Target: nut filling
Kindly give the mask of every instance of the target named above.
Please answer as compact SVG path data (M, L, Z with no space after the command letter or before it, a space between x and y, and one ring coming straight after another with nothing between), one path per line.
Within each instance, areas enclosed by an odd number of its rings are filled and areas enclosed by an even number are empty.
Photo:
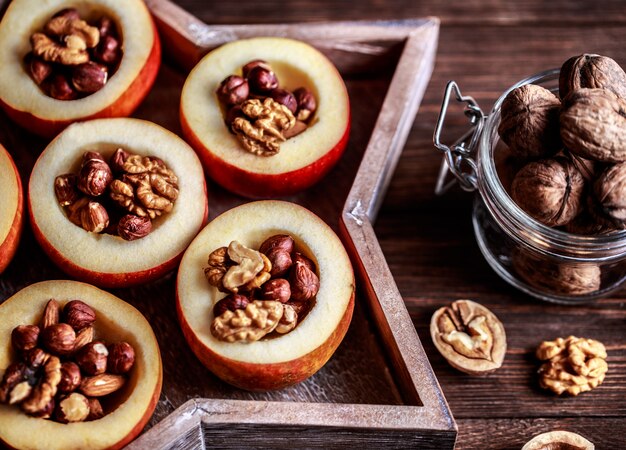
M228 295L216 302L213 308L213 320L211 326L211 332L215 338L228 342L252 342L289 333L304 319L315 303L320 284L314 262L295 250L293 237L286 235L274 235L263 242L258 251L247 247L236 241L231 242L229 246L216 249L209 255L208 266L203 270L210 284Z
M8 366L0 383L0 403L19 406L25 413L35 417L50 419L63 423L78 422L97 419L106 415L101 402L102 398L117 391L124 385L136 359L133 347L125 342L107 345L100 340L94 340L95 310L80 300L69 301L61 310L57 301L52 299L46 305L40 325L19 325L12 331L11 342L19 360Z
M216 91L217 96L225 115L225 122L230 131L235 134L241 145L248 152L261 156L272 156L278 153L282 142L303 132L311 125L317 106L317 102L312 92L305 87L301 87L292 92L280 87L277 76L267 62L255 59L242 67L242 76L230 75L222 81Z
M172 210L178 195L178 179L162 160L155 157L132 154L120 148L112 156L108 164L99 152L84 152L81 166L78 174L72 173L56 176L54 188L58 202L65 210L70 221L88 232L113 234L130 241L142 238L148 235L152 229L152 220Z
M122 57L122 41L115 24L108 16L103 16L91 24L82 19L76 9L70 8L58 12L44 25L43 29L30 36L32 51L27 54L24 60L27 72L46 95L59 100L72 100L85 97L100 90L117 69Z

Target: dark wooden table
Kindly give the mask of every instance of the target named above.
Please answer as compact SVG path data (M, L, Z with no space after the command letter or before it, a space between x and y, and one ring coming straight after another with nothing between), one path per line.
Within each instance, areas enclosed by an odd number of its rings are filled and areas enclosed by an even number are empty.
M504 89L530 74L561 65L570 56L584 52L606 54L626 66L626 9L621 1L520 1L516 2L463 0L440 2L434 0L290 1L269 0L262 2L247 0L208 3L200 0L179 0L179 4L208 23L231 23L324 20L389 19L434 15L441 18L440 42L435 71L377 221L376 230L388 261L459 427L457 449L519 448L535 434L554 429L565 429L581 433L602 449L626 448L626 291L588 306L569 307L546 304L518 292L499 278L485 262L475 241L471 224L472 195L456 190L437 198L433 191L441 158L432 147L432 133L446 82L454 78L466 94L474 96L484 110L489 110ZM450 368L433 346L428 331L430 317L435 309L457 298L471 298L491 308L503 321L508 334L508 349L503 368L485 378L470 377ZM603 386L575 398L556 398L538 387L535 374L538 365L532 354L539 341L572 334L599 339L608 347L609 372ZM466 120L460 113L448 126L450 137L465 131Z
M557 306L537 301L512 289L490 269L478 250L471 225L472 195L456 190L437 198L433 191L441 158L430 141L446 81L455 79L466 94L473 95L487 111L502 91L514 82L533 73L560 65L567 57L584 52L607 54L626 66L626 10L621 2L520 1L516 2L465 0L441 2L434 0L289 1L284 0L213 2L202 0L179 0L178 4L208 23L262 23L329 20L396 19L430 15L442 18L440 42L434 74L377 221L376 230L385 254L459 427L458 449L518 449L535 434L556 428L580 432L602 449L626 449L626 291L591 305L576 307ZM429 318L437 308L459 298L471 298L491 308L503 321L508 334L508 349L503 368L486 378L472 378L449 367L433 346L428 331ZM248 393L236 393L213 379L186 348L169 303L151 302L151 297L173 296L174 286L171 275L153 284L117 294L137 305L151 319L164 354L165 390L152 423L162 419L188 398L204 394L200 384L211 383L217 398L260 398ZM539 341L572 334L598 339L607 344L609 372L603 386L575 398L555 398L537 386L534 350ZM65 277L63 273L46 263L31 265L30 260L47 261L27 230L15 261L0 279L0 301L33 281ZM176 108L184 75L165 65L157 80L158 94L151 94L136 116L148 117L176 131L178 126L176 115L154 112ZM0 115L0 137L7 148L19 149L17 162L25 182L36 157L47 143L11 126L4 115ZM362 353L350 356L354 370L341 372L332 360L325 370L338 374L335 387L319 387L335 401L353 402L349 390L343 389L367 363L374 367L384 356L368 354L370 347L364 347ZM388 82L362 84L353 79L348 86L361 105L372 106L354 126L372 127ZM374 402L395 402L396 392L386 392L385 370L368 367L372 375L366 384ZM340 209L357 166L342 164L329 175L337 178L337 196L329 200L335 210ZM219 191L220 204L211 203L211 216L242 200ZM451 138L466 130L466 119L460 114L447 123ZM366 327L352 327L347 339L352 343L371 340ZM324 216L315 203L316 187L299 201ZM350 147L363 150L368 139L361 132ZM271 399L292 399L299 391L272 394ZM301 401L309 401L313 395L304 394Z

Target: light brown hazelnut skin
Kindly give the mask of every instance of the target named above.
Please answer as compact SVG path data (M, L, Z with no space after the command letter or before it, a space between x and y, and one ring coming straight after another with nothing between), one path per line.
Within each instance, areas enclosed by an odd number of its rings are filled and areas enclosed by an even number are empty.
M105 373L107 369L107 363L109 352L105 344L100 341L95 341L85 345L76 355L75 360L82 371L87 375L93 376Z
M297 102L297 107L296 118L300 121L308 121L316 111L317 105L316 100L312 92L306 88L302 87L294 90L294 95Z
M63 309L63 322L68 324L76 331L91 325L95 322L96 318L95 311L87 304L79 300L72 300L65 305Z
M109 354L107 362L107 370L111 373L120 375L129 372L133 366L135 361L135 353L133 348L128 342L120 342L109 346Z
M25 351L30 350L36 347L38 342L40 331L39 327L35 325L20 325L13 329L11 336L11 341L14 348L19 351Z
M77 177L75 174L63 174L65 175L60 175L55 178L55 193L57 200L61 206L69 206L78 200L81 194L79 192L76 187Z
M307 301L316 296L320 286L319 279L311 266L313 263L302 255L296 254L289 278L292 293L291 298L296 301Z
M89 232L98 233L102 232L109 224L109 216L104 206L98 202L90 201L80 209L80 224L83 229Z
M294 241L292 237L288 235L280 234L278 235L274 235L265 240L260 246L259 251L267 256L271 263L272 267L270 274L273 278L285 276L292 265L292 260L291 253L294 247Z
M47 82L49 94L52 98L59 100L74 100L79 96L68 80L63 74L57 74L51 77L49 84Z
M148 235L151 231L152 223L149 217L140 217L133 214L127 214L120 219L117 229L119 236L128 241L140 239Z
M291 297L291 290L290 285L288 280L281 278L276 278L268 281L261 287L260 298L264 300L272 300L279 301L282 303L288 302Z
M76 390L81 384L82 378L79 366L73 362L68 361L61 364L61 379L57 387L60 393L70 393Z
M97 398L88 398L89 410L89 414L85 421L90 421L99 419L104 416L104 412L101 404Z
M238 309L245 309L250 301L248 297L238 294L230 294L220 300L214 305L213 312L214 316L218 317L227 311L234 311Z
M104 160L101 154L97 152L84 152L83 158L78 177L77 187L84 193L91 196L98 196L103 194L113 179L112 172L109 166Z
M59 324L52 325L45 328L42 333L42 342L45 348L55 355L64 356L73 352L75 347L76 335L74 330L70 325L63 323L57 323Z
M221 83L216 92L219 100L224 104L228 106L238 105L244 102L249 97L249 89L248 82L243 78L236 75L231 75L224 79Z
M89 62L75 66L72 72L72 85L78 92L90 94L98 91L104 87L108 79L108 70L106 66L90 61Z

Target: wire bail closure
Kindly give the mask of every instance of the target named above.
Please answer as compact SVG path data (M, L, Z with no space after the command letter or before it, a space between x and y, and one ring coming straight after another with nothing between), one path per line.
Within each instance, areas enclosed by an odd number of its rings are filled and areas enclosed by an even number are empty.
M470 96L463 96L456 82L450 80L446 87L442 104L433 137L434 146L445 154L440 169L435 190L436 195L441 195L448 191L457 181L463 190L470 192L477 188L477 165L473 157L476 151L478 140L481 134L486 117L474 99ZM471 128L449 147L441 142L441 135L452 93L454 93L457 102L466 103L464 114L468 117ZM448 173L452 174L455 178L448 181Z

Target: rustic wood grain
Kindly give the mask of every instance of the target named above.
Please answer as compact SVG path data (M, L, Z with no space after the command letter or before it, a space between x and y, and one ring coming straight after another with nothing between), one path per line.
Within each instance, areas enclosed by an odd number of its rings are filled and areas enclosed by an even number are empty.
M203 0L178 0L182 6L208 23L247 23L297 21L394 19L435 15L443 19L435 71L379 215L375 229L400 291L408 306L421 339L459 425L458 449L518 449L535 434L557 428L579 432L593 441L600 450L626 448L626 348L626 291L587 307L567 307L548 305L516 292L493 273L478 250L470 223L472 195L455 190L440 198L432 194L440 159L430 141L445 82L455 78L465 93L474 96L487 111L502 91L514 82L534 72L557 66L573 53L594 52L610 55L626 65L626 10L622 1L510 1L364 0L360 1L242 0L235 2L207 2ZM499 315L507 328L510 348L501 371L485 378L470 378L450 368L434 349L426 332L431 313L438 307L463 296L485 303ZM556 399L538 390L533 375L538 363L529 356L537 341L570 332L604 339L609 346L609 371L604 386L575 398ZM160 342L183 343L174 321L172 304L153 301L162 289L173 291L173 283L170 277L147 289L118 293L151 317ZM19 263L13 263L0 279L0 300L32 281L64 276L48 264L31 264L39 258L45 258L28 232L18 254ZM349 83L353 100L358 95L363 115L352 123L355 128L371 129L389 80L354 80ZM158 75L162 91L154 91L138 114L149 118L151 108L163 108L176 102L182 81L181 75L167 68ZM183 369L191 372L191 383L183 387L193 394L198 382L220 384L179 344L181 369L172 361L166 368L166 383L176 378ZM346 160L330 174L339 186L331 195L319 186L299 200L320 212L314 198L326 194L335 207L342 204L349 186L341 183L357 169ZM17 138L5 142L7 148L20 147L18 165L25 180L32 163L45 144L17 129ZM157 420L173 410L187 395L167 391L159 405ZM365 132L352 137L349 156L365 148L369 134ZM448 121L449 139L465 131L465 116ZM222 209L239 201L211 184L211 194L225 197ZM176 119L159 115L155 118L179 131ZM16 128L0 115L0 129ZM377 355L371 364L378 365L385 355ZM358 335L349 338L354 342L364 338ZM25 146L16 144L24 138Z
M570 56L584 52L607 54L626 65L626 49L622 44L626 30L626 12L621 1L546 2L539 0L517 2L464 0L441 2L430 0L417 2L400 0L355 2L323 0L314 3L266 1L261 3L242 1L235 6L220 3L207 10L200 0L179 0L180 4L204 20L213 23L274 21L278 13L286 21L319 20L393 19L429 15L439 16L442 23L435 71L374 228L459 427L458 449L518 449L535 434L553 429L566 429L581 433L602 449L626 448L626 292L622 291L610 298L582 308L549 305L519 293L504 282L488 267L476 245L471 224L472 195L455 189L443 197L435 197L433 191L441 159L432 145L432 133L447 80L456 79L465 94L474 96L487 112L501 92L516 81L536 72L558 66ZM431 314L439 307L457 298L472 298L485 304L497 313L508 330L509 348L503 368L486 378L472 378L450 368L432 345L427 329ZM540 390L534 376L537 364L531 354L538 341L570 333L602 339L609 347L609 371L605 383L596 390L574 398L556 398ZM460 113L447 122L446 135L450 140L466 131L466 118Z

